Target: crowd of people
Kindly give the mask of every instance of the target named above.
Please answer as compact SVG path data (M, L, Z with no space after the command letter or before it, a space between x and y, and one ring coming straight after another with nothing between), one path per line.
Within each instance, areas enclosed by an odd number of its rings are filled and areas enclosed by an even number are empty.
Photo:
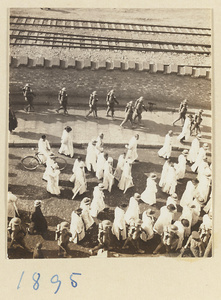
M199 144L202 138L200 126L202 122L202 110L198 111L194 117L186 116L188 110L187 101L185 100L180 104L179 115L172 125L181 120L182 124L182 131L177 138L183 143L189 140L191 135L195 135L189 150L184 149L177 158L177 164L172 161L171 156L174 138L172 129L166 134L164 144L157 154L165 160L158 184L155 172L148 173L145 190L137 192L129 199L129 203L120 203L114 210L114 221L112 222L108 219L99 221L99 213L111 209L105 201L104 189L111 193L114 184L125 194L129 188L134 187L132 167L135 162L139 164L137 149L139 138L138 134L133 135L122 153L119 157L115 169L113 163L113 158L105 151L104 134L100 133L97 138L92 139L87 145L85 162L80 155L75 159L69 181L73 184L72 193L72 200L78 195L83 195L88 192L87 187L87 172L91 173L99 182L94 188L92 198L84 196L79 205L71 214L71 223L64 221L57 225L55 238L58 242L58 257L70 257L68 244L72 243L76 244L82 241L86 236L90 238L92 228L97 227L97 245L89 250L90 255L100 255L116 248L112 237L120 243L120 251L130 248L135 253L141 254L146 252L140 246L140 241L150 243L157 235L159 243L152 253L154 255L165 252L178 254L182 256L188 255L198 257L211 255L212 215L212 165L208 160L209 148L207 143ZM47 183L47 191L52 195L61 196L59 181L60 170L53 158L53 154L46 135L42 135L38 143L38 153L42 161L46 166L43 178ZM8 228L11 238L10 248L16 243L30 252L25 244L24 239L26 232L22 226L19 211L16 205L17 197L8 191L8 215L9 223ZM29 234L40 234L44 236L47 232L47 222L41 211L41 201L37 199L34 203L35 211L32 213L28 230ZM133 125L136 118L140 123L142 110L145 109L142 96L135 103L129 102L126 107L126 115L121 125L122 127L128 120ZM62 134L59 153L73 158L74 154L71 126L66 126ZM179 200L176 192L177 186L186 176L186 165L191 164L191 170L195 178L187 182L185 189ZM160 215L156 217L157 192L160 188L168 196L165 205L160 208ZM107 116L111 111L111 117L114 118L114 107L117 102L113 89L107 96ZM95 90L90 97L90 109L86 117L87 118L92 112L97 119L97 95ZM57 111L62 108L67 114L67 95L66 90L62 89L59 100L61 106ZM38 243L34 251L33 257L42 258L42 243ZM142 214L138 205L143 202L149 206ZM181 209L181 215L177 218L178 205Z

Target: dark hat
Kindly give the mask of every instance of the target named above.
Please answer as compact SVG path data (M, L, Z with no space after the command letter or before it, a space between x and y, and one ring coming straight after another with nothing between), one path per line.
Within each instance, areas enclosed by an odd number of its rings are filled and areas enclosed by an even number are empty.
M172 212L173 211L177 210L176 209L174 205L173 204L169 204L168 206L167 204L167 209Z
M75 210L75 213L80 214L81 214L82 210L81 208L77 208L79 209Z
M146 215L150 216L156 213L155 212L155 211L150 208L151 209L147 209L146 211Z
M103 183L99 183L98 185L99 189L103 190L104 188L104 187Z
M186 219L181 219L181 222L184 227L189 227L190 224L188 220Z
M139 193L135 193L134 195L134 199L139 200L141 199L141 195Z
M65 129L68 133L69 132L73 130L72 129L70 126L66 126Z
M14 217L12 220L14 224L18 225L21 224L21 219L17 217Z
M84 198L83 198L81 202L85 204L85 205L89 205L91 203L91 199L87 197L86 197Z
M126 203L124 203L118 206L121 208L126 208L128 205Z

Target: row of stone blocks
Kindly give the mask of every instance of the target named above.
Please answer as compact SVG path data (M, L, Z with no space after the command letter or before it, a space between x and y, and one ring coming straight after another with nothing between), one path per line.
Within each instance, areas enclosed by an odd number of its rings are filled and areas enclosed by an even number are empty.
M207 79L211 79L211 70L206 68L200 67L193 67L173 64L167 65L160 63L153 63L146 61L141 62L129 61L122 62L118 60L112 61L92 61L89 59L76 60L75 58L69 58L66 60L60 60L59 58L45 59L44 57L40 57L35 59L31 59L26 56L17 57L17 58L10 56L10 66L16 68L21 66L25 66L31 68L39 67L52 68L60 68L64 69L71 68L75 68L78 70L86 69L97 70L101 69L112 70L120 70L125 71L129 70L142 71L147 71L151 73L155 73L160 72L166 74L188 75L196 78L203 77Z

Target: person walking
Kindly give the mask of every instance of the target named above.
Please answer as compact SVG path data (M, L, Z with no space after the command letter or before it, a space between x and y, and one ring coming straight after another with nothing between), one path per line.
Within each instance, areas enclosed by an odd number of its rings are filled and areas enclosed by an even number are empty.
M70 126L66 126L63 131L61 139L61 146L58 152L58 153L63 154L66 156L70 156L72 158L74 155L73 141L72 132L72 128Z
M30 113L31 109L32 109L33 112L34 110L33 102L35 95L30 87L30 84L26 84L24 88L22 89L25 100L28 104L25 108L24 107L25 112Z
M89 111L85 117L87 120L88 118L88 117L92 112L94 116L96 118L98 118L97 113L97 104L98 100L97 93L96 91L93 91L90 96L89 101Z
M64 115L68 115L67 107L68 99L68 95L66 91L66 88L64 87L59 91L58 96L58 100L60 105L58 109L56 111L58 114L60 110L63 109L64 111Z
M191 129L191 135L195 134L193 135L201 134L201 130L200 126L202 122L203 118L202 117L203 110L201 108L198 112L198 113L195 114L193 121L193 125Z
M182 128L182 132L180 134L177 138L182 144L184 140L187 141L190 139L190 135L192 123L193 117L190 113L187 118L185 118L184 124Z
M134 106L133 119L133 123L134 125L137 118L138 120L138 125L141 125L142 113L142 112L144 109L147 113L147 109L144 104L144 99L141 95L141 97L137 99Z
M9 103L9 129L10 133L13 133L13 129L14 130L17 128L18 124L16 116L13 110L11 105Z
M171 130L169 130L165 137L164 144L162 148L158 151L158 156L162 157L166 159L170 158L172 149L172 143L173 131Z
M42 135L38 142L38 155L40 158L42 163L45 164L47 160L48 157L53 154L51 150L50 144L49 143L47 139L46 140L46 135Z
M85 228L83 220L81 214L82 214L82 210L81 208L77 208L79 209L73 211L71 215L70 234L71 232L72 236L70 239L70 241L76 244L82 240L85 236Z
M133 105L133 101L131 101L127 103L125 110L125 117L121 124L120 123L120 127L125 128L123 127L126 122L130 121L132 127L133 129L133 113L134 109Z
M150 173L149 177L147 179L146 184L146 188L142 194L141 195L141 200L150 205L152 205L156 204L156 200L157 186L156 181L157 175L153 173Z
M85 168L85 166L83 161L81 161L78 168L77 169L75 173L75 175L74 186L72 190L73 193L72 200L76 197L77 193L78 194L80 195L85 193L87 190L87 183L86 178L84 166Z
M116 98L114 89L112 89L107 95L106 100L108 108L107 109L106 116L109 116L109 112L111 112L111 116L113 120L114 119L115 103L119 104L119 103Z
M179 111L179 115L177 119L175 120L174 121L172 125L175 126L175 123L180 120L181 120L182 124L182 127L186 118L186 115L188 107L187 103L188 103L187 99L184 99L180 104Z
M139 138L139 134L136 134L130 139L129 144L125 145L125 146L128 150L126 156L126 160L129 159L130 159L132 163L136 160L138 159L137 148Z
M34 206L35 210L31 215L31 222L28 231L29 234L43 234L43 235L47 232L47 228L48 228L47 222L41 210L41 205L42 201L40 200L35 200L34 202Z

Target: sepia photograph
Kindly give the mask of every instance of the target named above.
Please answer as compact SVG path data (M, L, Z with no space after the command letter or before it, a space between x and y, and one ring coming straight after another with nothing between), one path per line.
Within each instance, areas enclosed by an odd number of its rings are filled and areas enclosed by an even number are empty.
M213 106L213 44L212 9L202 8L52 8L45 7L28 8L8 8L8 88L7 113L8 117L7 144L8 152L6 229L7 259L15 259L114 258L153 258L164 257L173 259L213 257L213 170L212 110Z

